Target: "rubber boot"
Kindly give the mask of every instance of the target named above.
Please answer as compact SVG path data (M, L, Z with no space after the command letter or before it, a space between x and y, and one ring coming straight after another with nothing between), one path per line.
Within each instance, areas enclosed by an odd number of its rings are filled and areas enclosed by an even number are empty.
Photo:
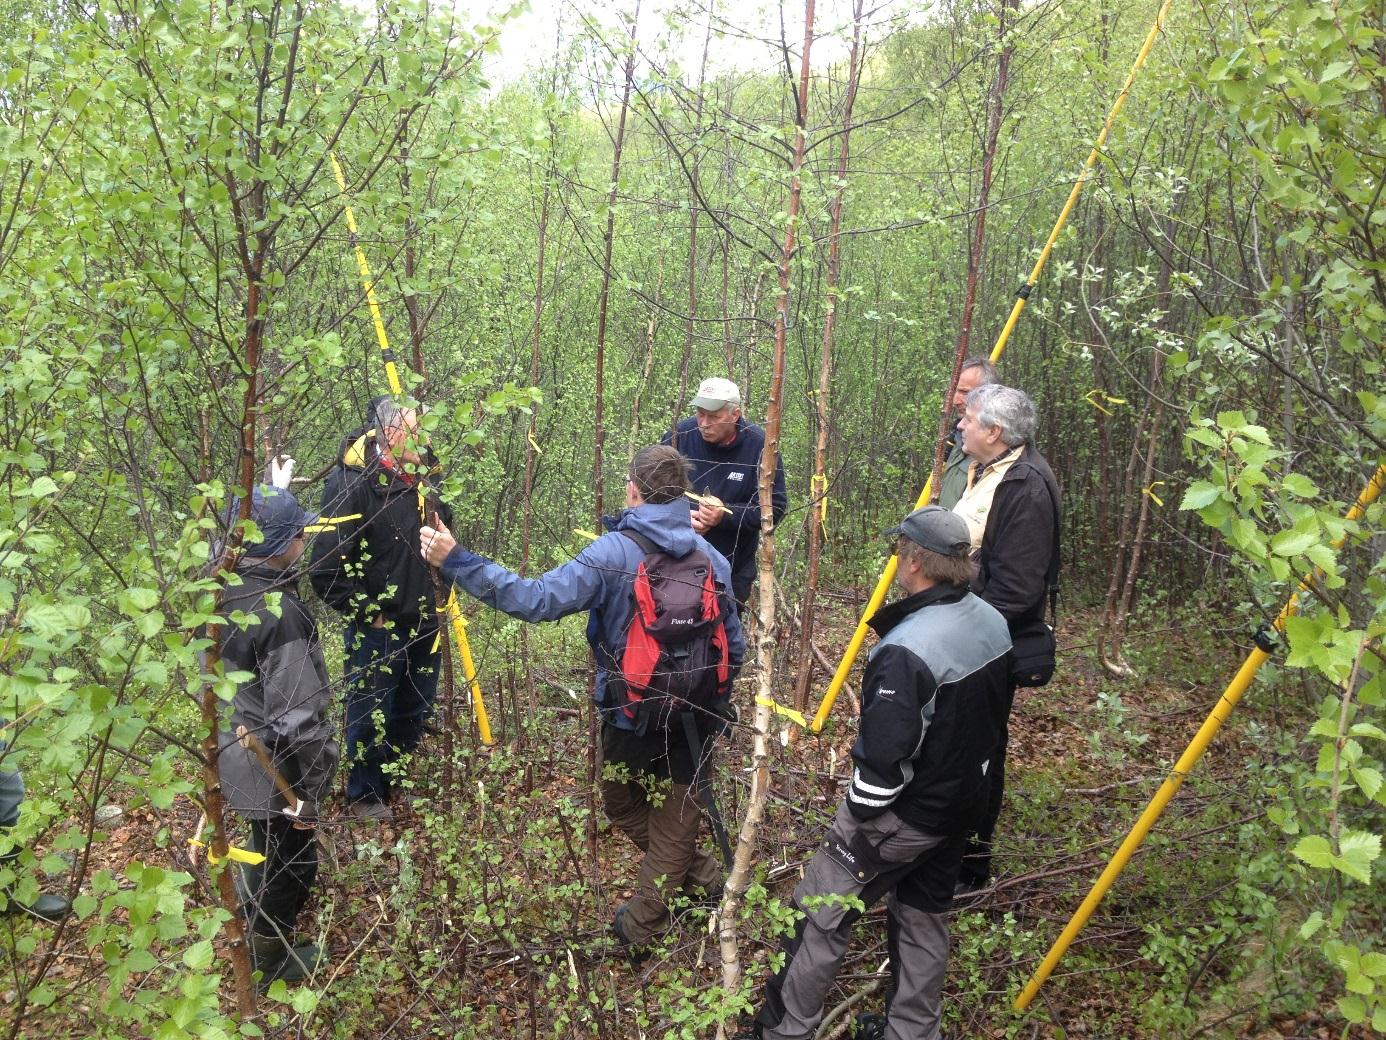
M6 899L5 913L10 914L22 912L54 924L70 915L72 909L70 901L64 897L53 893L40 893L32 904L22 903L16 898L9 887L2 887L0 892ZM0 865L8 865L18 858L20 850L14 849L0 856Z
M275 981L283 981L287 983L299 982L309 977L322 959L322 949L313 943L290 947L276 934L251 933L251 949L254 968L263 974L257 987L263 992Z

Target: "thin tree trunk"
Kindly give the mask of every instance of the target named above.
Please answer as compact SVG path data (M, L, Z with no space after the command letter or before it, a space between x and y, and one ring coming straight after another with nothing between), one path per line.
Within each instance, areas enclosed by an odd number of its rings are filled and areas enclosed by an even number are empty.
M830 412L829 396L831 387L832 351L840 274L840 231L849 159L849 146L853 112L860 74L861 24L865 0L854 0L854 35L849 58L848 81L844 105L842 140L835 177L836 191L831 205L825 315L820 360L818 389L814 399L818 427L816 440L808 522L807 572L802 604L799 649L800 656L794 695L794 707L801 711L806 710L813 669L812 639L814 624L814 612L823 545L826 536L827 482L827 458Z
M602 281L598 304L595 369L594 460L593 470L595 518L599 530L604 509L603 488L603 453L605 437L604 421L605 417L604 396L605 355L612 268L616 203L627 117L632 89L636 54L635 44L639 10L638 1L630 25L627 57L625 62L623 91L614 141L610 183L607 198L607 217L604 238Z
M595 371L594 458L593 466L595 527L600 532L604 508L603 485L603 456L605 436L604 377L606 336L611 284L616 202L626 124L634 73L639 5L638 1L630 23L628 50L624 71L624 83L616 133L613 143L613 155L610 184L607 199L607 218L605 231L601 290L599 295ZM588 850L595 869L597 865L597 840L595 794L597 785L597 764L598 722L595 709L595 672L588 699L587 798L587 835Z
M245 923L233 882L219 764L220 702L212 683L208 682L201 689L203 804L211 834L210 849L222 865L215 879L222 906L228 913L227 927L238 1009L243 1021L255 1016L256 1000ZM220 615L226 579L233 570L243 534L243 522L249 520L255 483L255 435L257 419L263 319L260 315L260 286L258 270L261 257L257 257L255 268L247 272L246 330L243 343L243 362L246 385L244 393L238 482L243 492L236 529L230 535L215 571L219 582L212 614ZM205 673L212 676L219 670L222 623L217 620L207 625L208 648L205 653Z
M698 204L701 150L694 154L689 174L690 187L688 208L689 220L689 239L687 281L687 303L688 311L685 323L683 350L680 368L678 394L673 407L670 425L671 438L675 437L686 402L698 310L698 295L697 272L700 208ZM707 28L701 62L695 106L693 136L695 147L701 135L705 79L715 3L709 6Z
M1139 508L1134 533L1128 535L1129 502L1123 517L1122 550L1117 555L1098 639L1099 660L1112 675L1124 676L1133 674L1134 670L1124 658L1123 647L1149 522L1154 472L1167 398L1163 384L1163 356L1157 344L1152 343L1150 350L1148 397L1143 468L1138 487L1128 476L1127 497L1139 497ZM1169 292L1172 270L1174 223L1172 218L1166 220L1164 227L1165 246L1157 281L1157 304L1162 310L1161 327L1168 323ZM1127 558L1119 596L1114 594L1122 558ZM1140 431L1132 450L1132 469L1140 451Z
M953 421L952 400L969 347L978 278L985 245L985 227L993 175L994 160L1004 112L1003 104L1012 50L1007 34L1008 15L1014 11L1017 0L1002 0L998 32L1003 44L990 91L989 114L985 141L976 215L969 247L968 266L960 327L950 375L937 427L930 473L930 485L933 495L937 496L941 479L949 428Z
M756 634L757 670L757 692L753 740L751 789L738 837L733 867L727 881L719 915L718 932L724 992L731 995L738 991L742 972L737 936L737 912L748 883L769 787L769 739L776 635L775 550L773 511L770 507L779 453L783 397L787 328L790 304L791 278L801 197L801 171L804 159L815 0L806 0L804 36L799 83L796 98L794 150L790 168L789 206L783 245L779 260L779 293L776 305L774 361L768 396L764 449L760 461L759 484L762 521L759 554L759 623ZM718 1023L718 1040L726 1036L726 1021Z
M538 232L538 256L531 344L530 385L538 387L541 378L542 324L544 305L544 280L548 222L550 210L553 165L546 172ZM519 573L524 577L529 574L533 517L533 495L537 458L537 413L532 410L528 418L522 510L522 553ZM521 648L522 670L526 677L528 717L534 718L537 711L537 693L533 671L530 663L529 625L521 627Z

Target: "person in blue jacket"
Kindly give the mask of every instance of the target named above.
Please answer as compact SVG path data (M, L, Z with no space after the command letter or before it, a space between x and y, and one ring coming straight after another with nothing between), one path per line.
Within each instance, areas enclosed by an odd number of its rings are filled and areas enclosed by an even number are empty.
M759 490L759 466L765 442L764 429L743 417L741 391L732 380L716 377L703 380L692 402L696 415L679 422L674 436L666 435L662 443L672 443L691 464L691 486L701 500L692 504L693 529L726 557L732 569L732 592L738 605L744 609L757 575L757 554L762 518ZM787 497L782 458L777 460L771 503L772 521L777 526L787 511Z
M733 577L725 557L695 530L685 494L688 489L687 463L673 448L661 445L644 449L632 459L626 490L626 510L607 524L609 530L569 562L530 580L458 545L445 526L422 528L419 547L429 565L440 567L444 577L485 604L527 622L553 621L581 611L589 611L587 635L597 663L596 702L602 720L603 804L608 818L644 852L633 897L617 910L612 927L617 940L634 956L671 925L670 905L677 894L715 896L722 887L722 866L697 842L703 813L694 794L710 782L710 747L724 720L715 716L699 716L695 739L684 740L682 731L645 724L625 711L619 665L634 613L633 585L647 550L625 531L645 539L655 549L678 559L700 550L711 562L716 582L725 590ZM731 675L735 675L744 656L745 642L735 609L728 608L723 616Z

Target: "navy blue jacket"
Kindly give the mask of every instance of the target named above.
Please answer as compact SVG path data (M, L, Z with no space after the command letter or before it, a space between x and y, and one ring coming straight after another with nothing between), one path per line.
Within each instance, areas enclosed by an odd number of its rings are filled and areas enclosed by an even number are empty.
M615 532L627 529L643 535L662 550L678 558L697 548L712 560L716 580L730 590L730 569L724 556L694 531L684 499L665 504L646 504L624 511L612 524L613 530L594 541L572 560L535 579L525 579L498 564L458 546L448 555L441 568L444 577L483 603L526 622L553 621L587 609L590 613L587 635L597 662L596 701L607 721L621 729L634 729L634 723L604 699L606 677L622 654L635 603L631 587L645 552L631 539ZM744 658L745 639L734 609L724 618L733 676Z
M691 464L691 484L695 493L716 495L732 512L705 534L709 543L726 557L734 573L754 567L762 519L759 497L759 466L765 439L763 428L743 418L738 420L736 438L729 445L713 445L704 440L698 431L695 417L679 421L675 446ZM776 526L787 512L787 497L782 456L777 461L772 494L772 521ZM667 433L661 443L672 443Z

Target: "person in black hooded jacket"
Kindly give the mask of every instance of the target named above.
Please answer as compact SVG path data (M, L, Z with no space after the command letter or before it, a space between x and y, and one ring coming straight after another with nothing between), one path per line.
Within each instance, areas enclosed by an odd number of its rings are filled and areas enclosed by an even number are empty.
M429 504L422 481L436 463L422 442L417 411L385 396L371 401L366 424L343 439L339 460L324 489L321 513L328 528L314 542L309 574L316 593L344 616L348 682L346 737L348 763L347 795L354 815L365 820L388 821L396 773L394 764L418 745L434 705L440 656L433 578L417 550L420 530L435 508L446 524L453 518L447 506ZM383 733L375 722L377 711L384 719Z

